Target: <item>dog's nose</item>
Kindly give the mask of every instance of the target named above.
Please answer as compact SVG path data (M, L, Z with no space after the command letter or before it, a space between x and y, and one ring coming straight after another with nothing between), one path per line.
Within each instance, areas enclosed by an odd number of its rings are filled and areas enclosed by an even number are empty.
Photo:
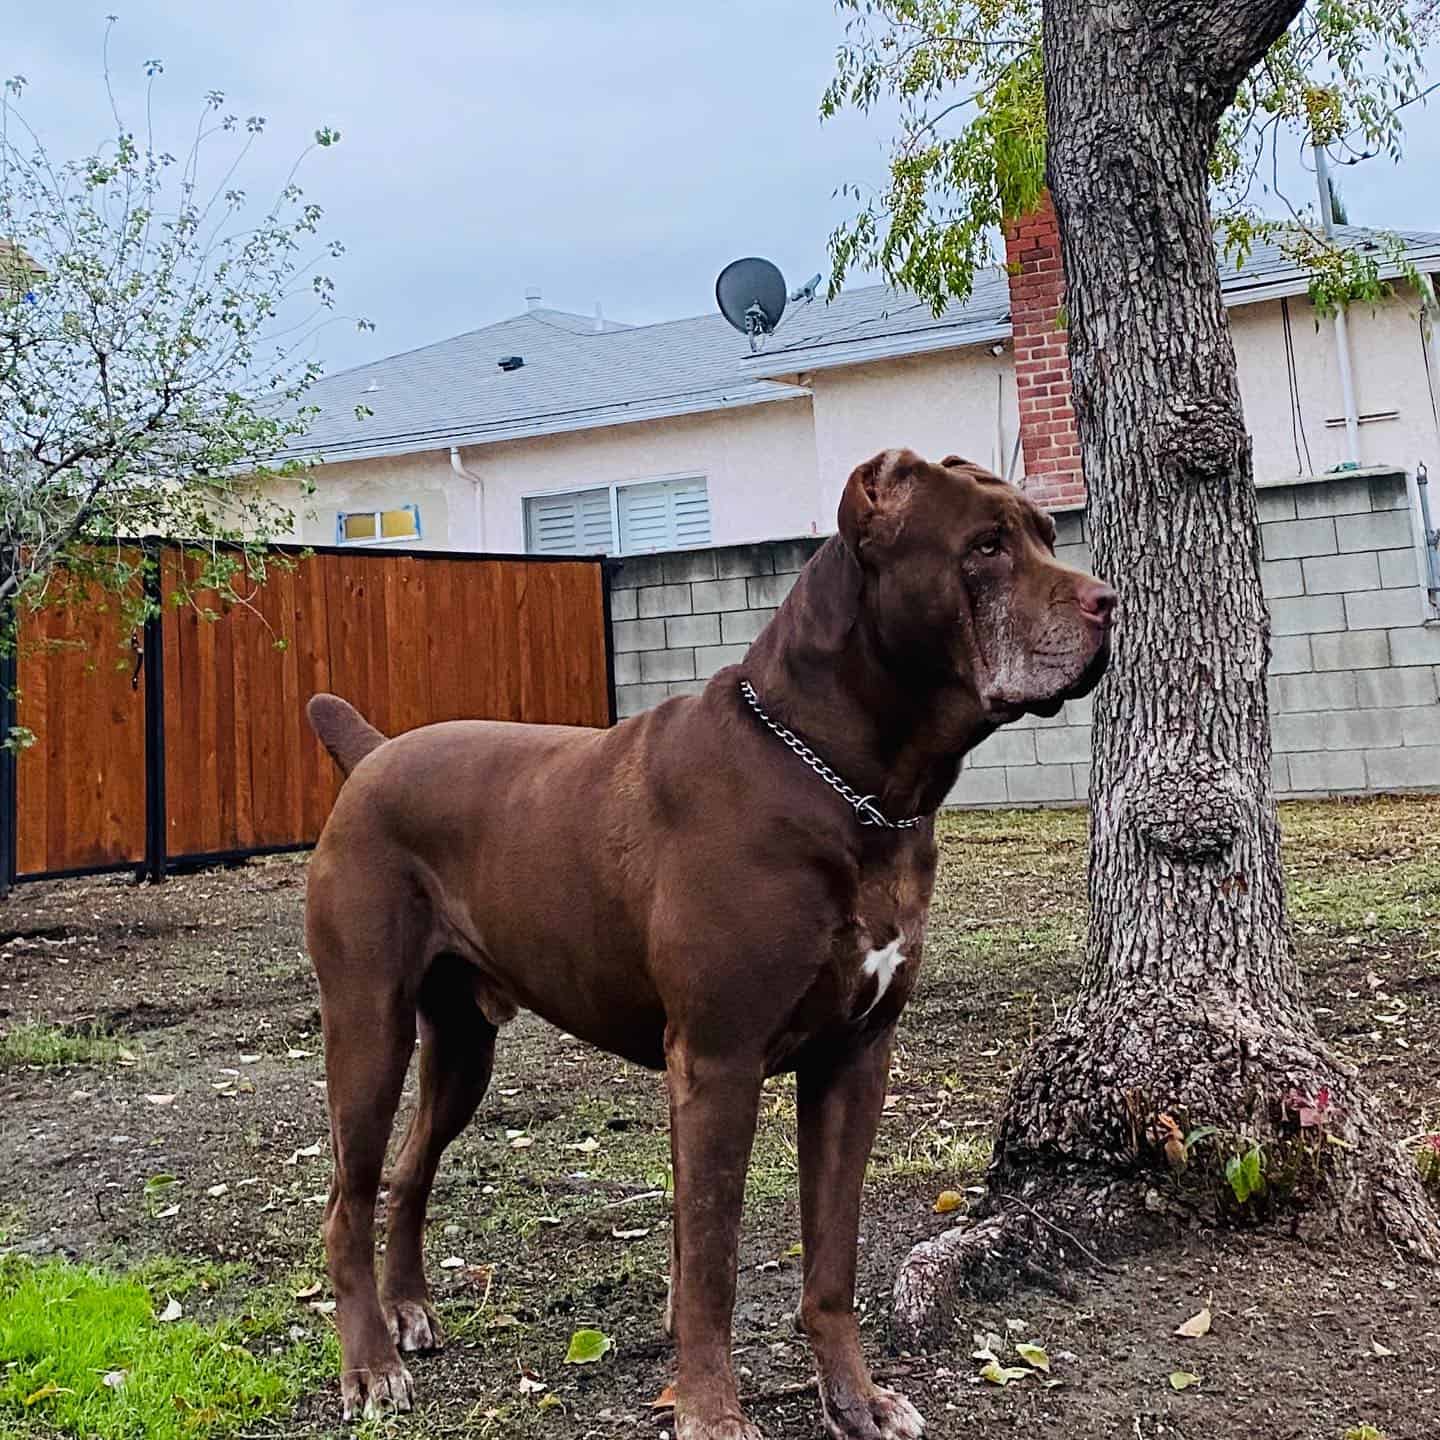
M1106 629L1111 624L1118 598L1114 589L1103 581L1097 581L1081 591L1078 597L1079 607L1086 618Z

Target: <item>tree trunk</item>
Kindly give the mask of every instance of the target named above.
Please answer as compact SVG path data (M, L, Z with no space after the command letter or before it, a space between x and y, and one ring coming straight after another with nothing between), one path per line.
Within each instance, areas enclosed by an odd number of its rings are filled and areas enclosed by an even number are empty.
M1256 498L1234 356L1217 273L1208 196L1208 159L1237 84L1300 10L1300 1L1147 4L1044 0L1048 176L1061 227L1076 419L1083 452L1096 569L1122 596L1110 670L1097 693L1091 790L1090 932L1080 993L1070 1013L1021 1063L1000 1126L981 1224L918 1247L897 1281L896 1322L912 1342L942 1332L958 1294L994 1283L1018 1256L1056 1272L1093 1249L1118 1246L1189 1213L1285 1217L1297 1226L1381 1234L1426 1257L1440 1255L1440 1234L1412 1162L1384 1139L1384 1118L1319 1037L1307 1012L1289 934L1270 763L1266 678L1270 630L1261 588ZM1239 1201L1224 1166L1249 1154L1264 1167L1264 1190ZM1195 1128L1217 1131L1186 1146Z

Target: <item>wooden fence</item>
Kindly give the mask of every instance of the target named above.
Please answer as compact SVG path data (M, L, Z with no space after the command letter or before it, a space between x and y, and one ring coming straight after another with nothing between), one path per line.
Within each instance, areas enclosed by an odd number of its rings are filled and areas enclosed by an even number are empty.
M313 845L338 791L340 776L304 721L304 704L318 690L342 694L387 734L446 719L475 718L602 726L614 719L613 669L609 652L608 579L603 560L477 556L356 548L309 551L290 568L272 567L247 604L226 606L219 620L203 618L200 605L168 606L133 637L124 632L118 605L57 605L24 620L10 685L19 695L15 716L0 715L0 731L15 723L36 732L37 743L4 760L0 788L0 883L131 868L158 878L168 868ZM157 545L150 583L157 597L170 595L190 559L179 546Z

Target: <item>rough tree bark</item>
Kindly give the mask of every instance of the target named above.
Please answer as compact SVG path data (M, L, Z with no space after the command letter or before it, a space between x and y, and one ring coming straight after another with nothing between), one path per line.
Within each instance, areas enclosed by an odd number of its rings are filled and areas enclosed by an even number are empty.
M1096 571L1120 589L1121 607L1110 672L1097 694L1091 791L1090 934L1080 993L1069 1015L1022 1061L1002 1119L980 1221L916 1248L896 1283L896 1325L912 1344L943 1334L959 1296L992 1288L1019 1270L1057 1277L1086 1251L1130 1244L1185 1215L1236 1208L1224 1161L1258 1143L1267 1169L1265 1193L1239 1208L1334 1232L1377 1234L1427 1259L1440 1255L1440 1233L1411 1160L1386 1141L1383 1117L1313 1027L1290 942L1271 777L1266 673L1269 656L1251 456L1215 261L1208 197L1208 163L1221 119L1243 77L1298 14L1301 0L1044 1L1048 180L1061 226L1076 418L1087 479ZM1186 1149L1184 1134L1203 1125L1220 1131Z

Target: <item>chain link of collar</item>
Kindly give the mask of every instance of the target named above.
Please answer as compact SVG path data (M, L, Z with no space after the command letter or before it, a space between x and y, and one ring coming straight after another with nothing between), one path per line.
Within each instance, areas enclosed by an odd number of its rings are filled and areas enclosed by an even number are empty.
M874 795L862 794L847 783L797 735L770 717L763 708L753 687L748 681L742 679L739 686L742 696L761 721L791 750L852 807L859 824L895 830L906 830L921 825L930 816L922 815L897 821L889 818L876 807Z

